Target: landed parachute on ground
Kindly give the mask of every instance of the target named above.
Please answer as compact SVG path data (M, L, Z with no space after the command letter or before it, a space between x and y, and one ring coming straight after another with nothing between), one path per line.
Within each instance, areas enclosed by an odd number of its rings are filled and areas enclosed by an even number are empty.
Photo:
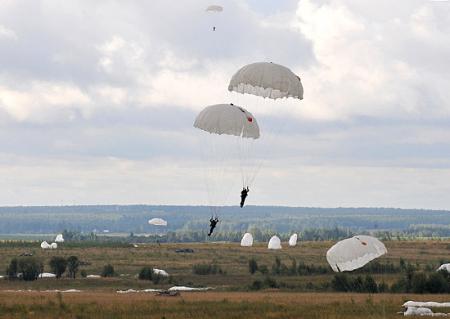
M55 242L58 243L63 243L64 241L63 234L58 234L55 239Z
M251 233L245 233L241 240L241 246L246 247L251 247L253 244L253 237Z
M439 271L446 271L450 273L450 263L445 263L447 264L443 264L436 270Z
M41 246L42 249L50 249L51 246L49 245L47 241L43 241L40 246Z
M268 249L277 250L282 249L281 242L280 238L277 236L272 236L270 240L269 241L268 245Z
M291 235L289 241L289 246L293 247L297 245L297 243L298 235L295 233Z
M51 244L50 245L50 249L57 249L58 248L58 244L56 242Z
M291 97L298 99L303 99L303 88L300 77L295 74L288 68L284 66L270 62L258 62L256 63L248 64L237 71L231 78L228 88L229 91L233 91L238 93L255 95L265 98L275 99Z
M166 220L159 218L153 218L148 221L148 224L158 226L167 226L167 224L168 224Z
M387 250L383 243L376 238L364 235L359 235L338 242L327 251L326 258L334 272L352 271L362 267L371 261L387 253Z

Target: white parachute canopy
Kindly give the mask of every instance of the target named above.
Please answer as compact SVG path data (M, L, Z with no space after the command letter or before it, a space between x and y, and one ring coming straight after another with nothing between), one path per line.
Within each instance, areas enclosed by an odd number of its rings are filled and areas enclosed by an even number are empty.
M58 234L56 237L55 242L58 243L63 243L64 241L63 234Z
M159 218L153 218L148 221L148 224L158 226L167 226L167 221L163 219Z
M199 113L194 123L194 127L198 128L207 132L221 135L223 134L247 138L259 139L260 133L258 123L251 113L241 107L231 104L218 104L216 105L212 105L207 107Z
M376 238L364 235L359 235L338 242L327 251L326 258L334 272L352 271L362 267L371 261L387 253L387 250L383 243Z
M51 247L50 244L47 243L47 241L43 241L40 246L41 246L42 249L49 249Z
M297 245L297 243L298 235L295 233L291 235L289 241L289 246L293 247Z
M447 264L443 264L436 270L439 271L446 271L450 273L450 263L445 263Z
M223 7L219 5L209 5L206 9L205 11L210 12L216 12L218 13L223 11Z
M227 90L245 94L250 94L267 98L275 99L291 97L298 99L303 99L303 88L300 77L295 74L288 68L284 66L270 62L258 62L256 63L248 64L237 71L232 77Z
M57 249L58 246L57 243L53 243L50 245L50 249Z
M281 242L280 238L277 236L272 236L270 240L269 241L268 245L268 249L279 250L277 249L282 249Z
M251 247L253 244L253 237L251 233L245 233L242 238L241 241L241 246L246 247Z

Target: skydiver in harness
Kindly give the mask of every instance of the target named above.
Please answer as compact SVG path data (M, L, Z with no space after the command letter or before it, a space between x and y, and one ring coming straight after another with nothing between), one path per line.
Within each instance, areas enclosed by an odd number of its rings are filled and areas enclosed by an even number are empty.
M241 192L241 198L240 207L242 208L244 205L246 198L248 195L249 190L248 185L245 189L245 186Z
M219 220L217 216L213 219L211 216L210 223L210 232L209 230L208 236L211 236L213 232L214 229L219 221Z

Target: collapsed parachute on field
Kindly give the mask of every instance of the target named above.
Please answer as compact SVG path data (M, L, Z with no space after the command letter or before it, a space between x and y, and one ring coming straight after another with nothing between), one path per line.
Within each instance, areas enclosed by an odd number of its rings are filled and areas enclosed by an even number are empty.
M63 243L64 241L63 234L58 234L55 239L55 242L58 243Z
M254 95L272 99L286 98L290 97L298 99L303 99L303 88L300 77L295 74L288 68L284 66L270 62L258 62L256 63L248 64L237 71L231 78L228 88L229 91L233 91L238 93Z
M289 246L293 247L297 245L297 243L298 235L295 233L291 235L289 241Z
M42 249L49 249L51 248L50 243L49 245L47 241L43 241L40 246L41 246Z
M218 104L209 106L199 113L194 123L194 127L195 127L210 133L222 135L223 134L247 138L259 139L260 135L259 127L257 122L253 115L242 107L231 104Z
M327 251L326 258L334 272L352 271L362 267L371 261L387 253L387 250L383 243L376 238L364 235L359 235L338 242Z
M281 242L280 238L277 236L273 236L269 241L268 245L268 249L277 250L282 249Z
M241 240L241 246L246 247L251 247L253 244L253 238L252 234L248 233L245 233Z
M167 226L167 224L168 224L166 220L159 218L153 218L148 221L148 224L156 226Z
M438 271L446 271L450 273L450 263L444 263L446 264L442 264L437 270Z

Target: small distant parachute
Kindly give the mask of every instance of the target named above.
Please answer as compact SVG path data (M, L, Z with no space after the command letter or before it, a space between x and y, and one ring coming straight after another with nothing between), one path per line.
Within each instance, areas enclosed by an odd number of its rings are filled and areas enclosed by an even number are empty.
M297 243L298 235L295 233L291 235L289 241L289 246L293 247L297 245Z
M58 234L56 237L55 242L58 243L63 243L64 241L63 234Z
M41 246L42 249L49 249L51 248L50 244L47 243L47 241L43 241L40 246Z
M57 249L58 248L58 244L56 242L51 244L50 245L50 249Z
M227 90L243 94L249 94L265 98L276 99L292 97L293 98L303 100L303 88L300 77L295 74L288 68L284 66L270 62L258 62L256 63L248 64L237 71L232 77Z
M253 244L253 237L251 233L245 233L241 240L241 246L246 247L251 247Z
M362 267L371 261L387 253L387 250L383 243L376 238L364 235L359 235L338 242L327 251L326 258L334 272L352 271Z
M223 134L246 138L258 139L260 135L259 127L257 122L253 115L242 107L231 104L218 104L209 106L202 110L198 115L194 123L194 127L195 127L210 133L222 135Z
M268 249L270 249L277 250L282 249L281 242L280 238L277 236L273 236L269 241L268 245Z
M159 218L153 218L148 221L148 224L158 226L167 226L167 224L168 224L166 220Z
M210 12L221 12L223 11L223 7L219 5L209 5L206 9L205 11Z

